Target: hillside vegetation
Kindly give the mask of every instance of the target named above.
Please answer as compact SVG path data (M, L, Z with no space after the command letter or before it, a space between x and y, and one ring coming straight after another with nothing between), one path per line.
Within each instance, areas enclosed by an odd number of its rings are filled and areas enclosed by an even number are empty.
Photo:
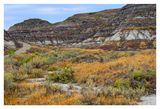
M59 48L51 46L38 46L32 45L31 49L26 52L27 53L14 54L14 52L8 54L9 56L5 58L5 62L4 85L5 90L4 95L4 104L42 104L71 105L94 104L98 105L100 104L104 105L113 104L137 104L139 101L141 96L150 94L151 93L155 93L154 89L156 88L156 50L152 49L135 51L110 51L99 49L92 49L70 48Z

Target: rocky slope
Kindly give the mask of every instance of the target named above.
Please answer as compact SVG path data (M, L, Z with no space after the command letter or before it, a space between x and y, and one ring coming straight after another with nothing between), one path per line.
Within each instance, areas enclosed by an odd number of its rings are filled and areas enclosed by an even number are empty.
M9 49L15 49L21 47L21 43L20 45L15 38L11 36L8 32L4 30L4 37L5 35L4 40L4 50Z
M46 21L39 19L30 19L20 23L16 24L9 28L8 33L11 35L13 39L23 41L27 41L32 42L38 44L47 44L58 45L68 47L81 47L86 48L99 47L105 49L117 49L148 48L152 48L155 46L156 32L156 5L152 4L130 4L118 9L114 9L106 10L98 12L88 13L77 14L70 17L65 20L65 21L52 24Z

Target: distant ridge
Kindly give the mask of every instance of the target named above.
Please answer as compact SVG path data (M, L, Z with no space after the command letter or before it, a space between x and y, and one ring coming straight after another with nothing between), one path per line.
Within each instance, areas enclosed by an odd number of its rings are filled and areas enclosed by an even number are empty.
M84 13L74 15L68 18L62 22L57 22L59 23L52 24L47 21L39 19L29 19L22 22L14 25L9 28L8 33L14 39L18 41L30 42L31 43L48 45L48 44L52 45L70 47L92 48L96 47L104 49L124 49L155 48L156 32L156 4L128 4L121 8L117 9L113 9L105 10L97 12L89 13Z

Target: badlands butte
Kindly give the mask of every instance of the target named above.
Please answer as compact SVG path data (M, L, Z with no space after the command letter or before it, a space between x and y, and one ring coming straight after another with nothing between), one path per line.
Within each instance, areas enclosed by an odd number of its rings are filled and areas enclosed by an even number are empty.
M14 48L19 45L18 43L19 41L26 42L34 44L43 45L50 45L66 47L87 48L101 48L107 50L125 50L142 49L155 48L156 46L156 4L128 4L121 8L115 9L110 9L97 12L85 13L76 14L72 16L61 22L51 23L47 21L36 18L25 20L10 27L7 31L5 30L4 38L5 42L5 49L10 48Z

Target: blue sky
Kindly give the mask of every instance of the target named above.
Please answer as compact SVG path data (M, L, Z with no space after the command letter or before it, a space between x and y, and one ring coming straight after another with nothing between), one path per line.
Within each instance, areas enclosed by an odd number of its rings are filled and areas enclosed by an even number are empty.
M62 21L71 16L78 13L93 12L99 11L107 9L120 8L124 6L124 4L88 4L5 4L4 7L4 27L6 30L11 26L15 24L23 21L27 19L34 18L38 18L49 21L49 22L53 23L57 22Z

